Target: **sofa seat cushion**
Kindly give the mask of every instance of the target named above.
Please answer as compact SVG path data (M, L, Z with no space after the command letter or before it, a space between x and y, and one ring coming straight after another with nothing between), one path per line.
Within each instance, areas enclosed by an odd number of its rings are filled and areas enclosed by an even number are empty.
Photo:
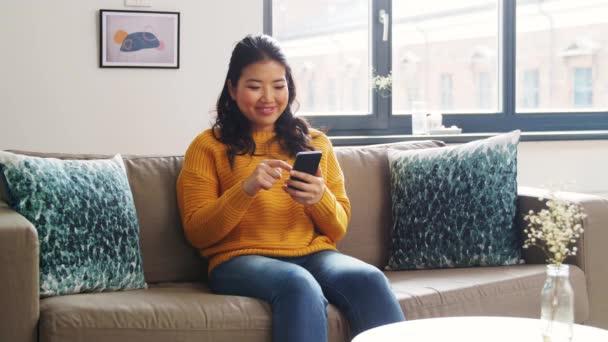
M271 315L270 306L264 301L246 297L213 295L205 285L192 283L168 283L158 285L150 285L150 289L110 293L96 293L54 297L41 300L40 306L40 342L94 341L99 342L145 341L149 342L162 341L197 341L271 341ZM336 308L330 305L329 309L330 341L347 341L348 324Z
M448 316L512 316L536 318L540 317L540 293L546 277L544 265L518 265L510 266L443 269L385 272L408 320L426 318ZM570 278L575 294L575 322L585 323L589 317L588 301L585 274L578 266L570 265Z
M132 341L139 340L152 341L269 341L271 334L271 317L270 306L263 301L246 297L213 295L205 285L189 283L168 283L157 285L151 285L149 289L110 293L96 293L54 297L43 299L40 304L40 342L71 341ZM447 316L482 315L540 317L539 294L545 279L545 265L518 265L513 266L385 272L408 320L424 318ZM575 319L577 323L585 323L589 318L585 275L577 266L571 266L570 275L575 294ZM348 323L334 306L328 308L330 341L348 341Z

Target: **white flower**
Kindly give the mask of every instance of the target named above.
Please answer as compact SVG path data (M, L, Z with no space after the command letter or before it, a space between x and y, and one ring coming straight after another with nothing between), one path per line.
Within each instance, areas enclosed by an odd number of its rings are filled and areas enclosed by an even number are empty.
M577 240L583 232L582 221L586 216L579 205L560 199L551 193L546 204L547 208L535 214L531 209L528 215L524 216L524 220L529 222L528 226L524 231L528 237L524 242L525 249L534 244L542 249L548 257L547 261L550 263L561 264L568 255L575 255L578 250L575 246L570 249L570 244L575 244ZM542 241L542 244L536 243Z
M389 72L389 74L385 76L379 75L377 74L372 77L372 88L376 89L379 91L390 91L392 88L392 72Z

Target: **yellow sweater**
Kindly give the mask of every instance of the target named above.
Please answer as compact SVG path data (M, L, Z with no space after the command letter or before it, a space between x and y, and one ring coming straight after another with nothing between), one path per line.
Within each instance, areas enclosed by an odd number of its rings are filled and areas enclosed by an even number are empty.
M337 241L344 237L350 217L350 204L344 188L344 178L328 138L318 130L311 130L312 146L323 152L320 165L326 188L322 199L316 204L306 207L292 199L282 188L289 175L287 171L283 171L283 179L276 182L270 190L261 190L254 196L249 196L242 188L242 183L264 159L282 159L292 166L294 160L281 150L278 142L268 143L275 133L258 132L253 135L257 148L254 156L235 156L234 169L231 169L226 154L226 146L214 139L210 129L197 136L186 152L183 168L177 180L177 198L185 234L191 244L200 250L201 254L209 259L209 272L218 265L236 256L251 254L270 256L301 256L322 250L335 250Z

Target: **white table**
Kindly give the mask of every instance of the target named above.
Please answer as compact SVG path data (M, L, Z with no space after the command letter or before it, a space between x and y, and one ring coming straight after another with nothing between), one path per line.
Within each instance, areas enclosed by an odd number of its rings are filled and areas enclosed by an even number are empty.
M542 342L541 325L539 319L507 317L444 317L440 318L423 319L408 321L381 326L364 332L355 337L352 342L388 342L392 341L415 342L429 342L433 341L460 342ZM572 342L608 342L608 330L575 324L573 328L573 337Z

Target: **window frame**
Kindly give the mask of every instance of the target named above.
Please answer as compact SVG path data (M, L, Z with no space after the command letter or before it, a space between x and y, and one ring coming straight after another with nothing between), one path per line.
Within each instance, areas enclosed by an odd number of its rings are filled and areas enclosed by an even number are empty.
M445 126L455 125L462 128L465 133L477 134L506 132L517 129L530 132L563 132L588 131L591 138L596 137L598 131L608 130L608 111L542 111L527 112L523 107L516 113L516 68L515 64L516 54L516 0L500 0L499 4L502 8L500 40L501 52L499 64L502 68L499 79L502 91L499 100L500 111L485 114L459 113L443 114L443 122ZM330 136L386 136L411 134L411 114L392 114L392 96L379 96L374 90L371 94L371 113L365 116L349 115L303 115L315 127L327 128ZM371 0L370 24L371 48L370 54L372 67L378 74L385 75L390 72L392 65L392 25L388 29L389 40L382 42L382 26L377 15L382 9L387 11L392 22L392 0ZM264 18L263 23L264 33L272 36L272 0L264 0ZM564 139L571 140L572 134L565 134ZM554 134L548 135L555 138Z

